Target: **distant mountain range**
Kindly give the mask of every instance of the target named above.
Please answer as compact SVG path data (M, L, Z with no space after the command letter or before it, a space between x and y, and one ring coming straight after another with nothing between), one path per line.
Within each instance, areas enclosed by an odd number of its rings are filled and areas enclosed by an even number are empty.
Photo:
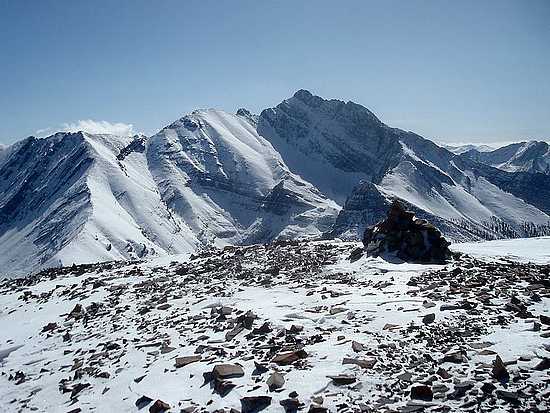
M462 153L462 155L479 162L510 172L521 172L542 173L550 176L550 147L547 142L535 141L515 143L490 151L480 150L478 148L472 148Z
M385 125L370 111L357 103L323 99L302 89L292 97L258 115L241 108L235 115L216 110L199 110L182 117L150 137L58 133L43 139L30 137L0 150L0 271L10 277L47 267L85 262L138 258L191 252L206 245L247 244L268 242L275 239L338 237L356 240L366 227L383 217L391 200L398 197L420 216L434 222L452 240L468 240L535 235L550 231L550 186L548 145L541 142L521 143L486 152L471 147L456 154L418 135Z

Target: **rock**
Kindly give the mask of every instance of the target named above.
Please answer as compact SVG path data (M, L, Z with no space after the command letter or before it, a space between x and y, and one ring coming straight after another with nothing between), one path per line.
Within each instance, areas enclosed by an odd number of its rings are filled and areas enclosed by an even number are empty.
M440 307L440 311L451 311L455 310L464 309L464 305L462 304L442 304Z
M462 352L460 351L457 351L445 354L442 360L443 363L448 362L457 364L465 362L466 360Z
M139 383L147 376L145 375L141 376L140 376L134 379L134 382L137 383Z
M452 400L460 399L466 395L466 392L474 387L474 383L471 381L465 381L463 382L455 383L454 390L451 394L448 395L448 398Z
M235 378L244 376L244 372L241 366L234 364L222 364L214 366L212 373L216 379L224 379Z
M158 306L157 307L158 310L166 310L171 307L171 305L167 303L163 303L165 304L162 304Z
M293 363L298 360L303 359L307 357L307 353L303 350L298 350L296 351L286 352L277 354L271 361L274 363L281 365L288 365Z
M541 314L540 316L540 320L542 324L549 325L550 325L550 316L548 316Z
M175 367L178 368L183 367L189 364L202 360L202 356L200 355L193 355L189 356L177 357L175 361Z
M519 404L519 394L516 392L507 391L501 390L497 390L496 393L497 397L512 404Z
M433 399L433 394L432 389L430 386L424 385L419 385L411 387L410 391L410 395L412 399L427 401L432 401Z
M230 341L240 333L244 330L244 327L240 325L237 325L231 330L226 333L225 338L226 341Z
M260 411L266 408L271 404L272 398L268 396L252 396L248 397L241 398L241 413L255 413Z
M82 305L78 303L79 304L76 304L72 311L69 313L68 318L73 318L77 319L81 317L83 315L84 311Z
M138 409L138 410L143 408L153 401L154 400L150 398L144 395L145 396L142 396L136 400L135 405Z
M282 388L284 386L285 382L283 375L278 372L273 372L268 379L266 383L267 384L270 391L274 391L274 390Z
M300 402L297 398L289 398L280 401L279 404L284 408L285 412L286 413L296 413L299 409L303 408L304 404Z
M414 213L406 211L400 202L396 200L391 205L386 219L366 229L363 238L364 247L367 254L376 256L386 253L394 253L404 261L423 262L443 263L452 256L448 247L450 244L433 225L424 220L414 219Z
M354 376L341 374L343 375L331 376L326 376L332 380L333 384L338 385L347 385L352 384L356 382L356 378Z
M510 376L504 363L501 358L497 355L493 363L492 372L492 376L500 382L504 384L508 382L510 380Z
M344 358L342 364L344 365L348 364L352 364L357 365L364 369L368 369L372 368L376 364L376 360L374 359L368 360L364 359L348 358Z
M252 331L252 334L257 335L265 335L271 332L272 330L268 322L265 322L262 326L258 328L254 328Z
M347 311L347 309L346 308L338 307L332 307L329 311L330 314L333 315L334 315Z
M485 382L481 387L481 391L485 394L491 394L496 388L496 386L491 383L487 382Z
M70 398L73 399L83 390L89 387L91 387L91 384L87 383L77 383L73 388L71 392Z
M53 322L51 322L46 325L46 326L43 327L42 332L47 332L55 330L58 326L57 323Z
M358 352L366 350L365 346L362 344L356 341L352 341L352 349L354 352Z
M361 258L363 254L363 249L359 247L352 250L348 258L349 261L354 262Z
M255 361L254 362L255 368L253 372L252 373L253 376L261 375L268 371L269 370L267 367L262 364Z
M159 399L157 399L149 409L149 413L162 413L170 409L170 405L164 402Z
M327 413L328 411L328 409L324 407L314 403L312 403L309 408L308 411L308 413Z
M442 379L446 380L450 378L451 376L448 372L448 371L440 367L437 371L436 374L442 378Z
M220 395L222 397L224 397L231 392L232 389L236 387L237 386L233 383L227 380L221 380L215 379L214 382L214 391Z
M398 375L396 378L402 381L409 382L411 382L413 377L412 373L408 372L404 372L404 373Z
M303 325L297 325L293 324L289 330L288 328L287 332L290 334L297 334L302 332L304 328Z
M435 320L435 313L430 313L432 314L428 314L423 317L422 322L427 325L433 323Z
M541 371L550 369L550 359L548 358L543 358L534 368L534 370Z

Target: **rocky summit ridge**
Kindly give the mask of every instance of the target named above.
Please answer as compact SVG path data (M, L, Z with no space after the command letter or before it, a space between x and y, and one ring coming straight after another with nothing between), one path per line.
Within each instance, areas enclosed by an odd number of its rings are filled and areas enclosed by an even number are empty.
M166 411L203 412L307 411L312 412L376 412L549 411L550 361L549 266L518 263L501 259L481 260L460 254L444 265L394 263L367 256L352 261L348 258L359 243L326 241L278 241L270 244L206 249L180 261L116 262L51 269L30 277L0 282L0 328L4 332L0 346L0 400L4 412Z

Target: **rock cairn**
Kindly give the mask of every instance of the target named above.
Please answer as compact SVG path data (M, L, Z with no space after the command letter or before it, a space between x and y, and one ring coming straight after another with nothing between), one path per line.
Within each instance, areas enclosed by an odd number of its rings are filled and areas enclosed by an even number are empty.
M438 229L425 220L415 218L414 213L405 210L400 201L394 200L390 208L386 219L366 229L363 238L363 243L367 254L375 256L393 252L399 258L405 261L433 263L444 263L451 255L449 248L450 243L444 238Z

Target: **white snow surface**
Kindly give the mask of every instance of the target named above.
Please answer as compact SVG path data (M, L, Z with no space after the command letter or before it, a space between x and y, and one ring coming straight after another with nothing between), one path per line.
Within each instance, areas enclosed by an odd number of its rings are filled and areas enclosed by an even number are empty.
M521 262L530 262L540 264L550 264L550 237L536 237L534 238L509 239L480 242L458 243L450 245L452 250L465 253L482 258L494 259L498 257Z
M292 390L296 390L307 407L314 396L324 395L324 406L333 412L342 400L327 376L346 373L357 376L361 385L354 395L369 404L378 398L383 378L373 373L363 374L358 366L341 364L344 357L359 357L351 349L351 340L362 343L368 349L396 342L398 331L408 325L420 324L424 314L435 313L437 322L459 320L457 311L440 311L441 302L435 301L432 308L423 307L423 300L407 294L414 288L406 285L412 276L441 267L402 263L390 263L378 258L362 258L352 264L345 258L355 244L338 244L343 251L336 263L324 266L321 284L311 280L292 281L287 285L251 286L239 281L225 285L222 290L205 289L191 280L183 295L163 291L171 307L167 310L154 309L146 315L137 317L138 303L132 299L134 289L140 283L160 279L158 265L167 265L166 261L155 261L137 265L129 264L102 274L70 275L44 281L24 289L36 295L47 294L48 298L37 305L26 304L19 299L21 291L3 294L0 299L0 370L11 374L22 369L27 380L18 386L7 380L8 374L0 374L0 401L4 412L17 412L21 403L26 409L41 412L66 412L79 406L84 411L136 412L134 402L143 395L169 403L173 408L189 406L193 402L213 410L220 408L240 408L240 397L269 394L274 399L266 412L282 411L279 402ZM304 335L319 333L327 340L305 347L312 369L277 368L285 377L285 391L268 393L264 374L257 383L259 388L249 391L253 382L254 355L235 352L246 342L243 333L230 343L224 340L224 332L207 331L209 345L223 349L226 353L175 369L175 357L194 354L198 334L188 329L187 317L207 318L211 307L221 305L244 311L251 310L262 320L268 320L274 329L289 329L293 325L303 326ZM518 322L505 329L495 328L476 341L485 342L505 360L549 356L549 352L542 349L543 341ZM102 354L100 349L106 342L129 343L120 354L115 350L95 366L110 374L110 378L85 376L81 381L92 385L80 393L74 405L67 394L59 391L60 380L71 376L78 361ZM63 319L77 303L86 306L106 299L117 287L121 293L114 304L119 311L112 324L99 325L92 321L88 326ZM238 386L223 398L213 394L210 386L202 386L202 374L223 361L242 364L246 376L231 380ZM530 244L541 251L550 238L516 241L456 245L456 249L470 252L475 250L487 255L504 251L514 257L527 257ZM104 287L87 289L71 298L61 295L62 290L82 285L88 277L106 282ZM51 321L71 329L72 339L65 343L59 334L41 334L40 330ZM338 274L349 274L358 280L371 280L372 286L359 289L338 281ZM348 327L344 321L354 317L366 317L362 328ZM162 353L155 341L170 338L171 351ZM550 301L546 297L536 308L550 315ZM469 355L475 360L490 363L491 357L476 354ZM408 347L407 351L420 355L426 349ZM180 321L167 323L159 322L167 315ZM157 325L152 335L143 322ZM129 275L128 270L137 268L143 273ZM329 308L343 308L342 312L328 313ZM447 401L456 408L462 401ZM175 280L185 284L186 275ZM447 363L444 367L453 369L453 364ZM133 379L145 376L139 383ZM507 367L516 371L520 366ZM304 283L313 283L310 289ZM383 329L389 323L393 328ZM140 348L144 343L152 346Z

